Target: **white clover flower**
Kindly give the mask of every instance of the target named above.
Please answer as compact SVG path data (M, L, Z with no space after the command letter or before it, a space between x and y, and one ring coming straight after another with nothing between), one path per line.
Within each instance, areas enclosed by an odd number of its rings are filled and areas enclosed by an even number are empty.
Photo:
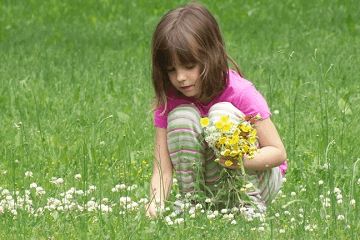
M139 201L139 203L142 203L140 204L144 203L145 204L149 202L150 201L146 198L141 198Z
M343 198L341 194L337 194L339 195L336 195L336 199L339 200Z
M303 207L302 209L301 207L299 210L300 213L303 213L304 211Z
M174 220L174 223L177 224L182 224L184 222L184 218L178 218Z
M355 207L356 203L356 200L355 199L351 199L350 201L350 205L354 207Z
M18 214L16 209L11 209L10 212L12 215L17 216L17 214Z
M324 181L323 180L319 180L318 185L323 185L324 183Z
M0 215L4 213L4 209L3 206L0 205Z
M76 180L80 180L82 176L80 175L82 174L75 174L74 177Z
M35 183L31 183L30 186L30 188L37 188L37 184Z
M228 209L221 209L221 213L224 214L226 214L228 211Z
M205 201L205 203L211 203L213 201L209 198L206 198Z
M282 180L283 183L286 183L287 180L286 177L283 177Z
M185 198L189 198L193 195L192 194L188 192L188 193L185 194Z
M334 189L334 193L339 194L341 194L341 190L339 188L335 187Z
M342 198L341 200L340 198L338 201L337 199L337 204L341 205L343 202Z
M357 184L360 185L360 177L357 181Z
M95 191L96 190L96 186L92 185L90 185L88 189L89 194L90 193Z
M235 207L234 206L231 210L232 213L236 213L239 212L239 208Z
M258 231L261 232L265 231L265 228L263 226L259 226L261 227L258 227Z
M295 218L291 218L290 221L291 222L295 222L296 221Z
M284 211L284 215L288 215L288 217L291 213L288 211Z
M213 212L212 214L208 214L207 217L209 220L216 218L216 216Z
M306 192L306 188L304 187L300 189L300 192Z
M26 171L25 173L25 177L29 177L29 178L33 177L33 173L30 171Z
M129 191L132 191L136 189L137 189L138 186L135 184L134 185L127 187L128 192Z
M76 190L75 194L80 195L80 196L84 195L84 191L82 190Z
M108 213L112 212L112 208L111 207L104 204L100 204L98 207L98 209L102 211L104 213Z
M326 215L325 218L326 220L327 218L327 220L331 218L331 216L330 215Z
M44 195L46 193L44 189L42 187L38 186L37 188L36 186L36 195Z
M346 218L342 215L338 215L337 218L337 220L341 221L345 219Z
M232 225L236 225L237 223L237 221L235 219L231 221L231 223Z
M296 194L295 192L291 192L291 194L289 194L293 197L297 195Z
M280 112L280 111L276 109L276 110L273 111L274 115L278 115Z
M124 197L120 197L120 203L121 205L125 205L130 203L132 201L130 197L126 196Z
M275 217L279 218L280 216L280 214L279 213L275 213Z
M281 234L285 233L285 229L279 229L279 233Z
M61 178L52 177L50 181L50 183L52 183L56 185L60 185L64 183L64 180Z
M310 225L306 225L305 227L305 231L310 231L311 230L311 226Z
M202 209L204 207L199 203L195 205L195 208L198 209Z

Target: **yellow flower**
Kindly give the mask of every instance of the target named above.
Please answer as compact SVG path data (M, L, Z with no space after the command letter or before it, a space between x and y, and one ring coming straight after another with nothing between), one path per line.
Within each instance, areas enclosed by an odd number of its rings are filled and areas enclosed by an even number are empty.
M227 156L231 155L230 154L230 150L229 149L225 149L225 150L221 152L221 155L226 157Z
M234 150L230 152L230 156L233 157L237 156L240 152L241 151L236 150Z
M224 115L220 117L220 121L224 123L228 122L229 120L229 116L228 115Z
M250 144L255 144L256 140L256 136L251 136L248 140Z
M235 145L239 143L239 136L233 135L231 140L230 143L231 145Z
M200 119L200 123L202 127L207 127L208 126L210 122L209 118L205 117Z
M232 166L233 164L233 162L229 160L226 160L224 163L225 166L228 167Z
M232 123L230 122L226 122L223 126L222 131L226 132L229 131L232 125Z
M243 153L247 153L249 151L249 147L250 146L246 145L241 146L243 147L242 150Z
M251 126L245 123L243 123L240 125L240 129L244 132L246 133L250 131L252 128Z
M227 139L226 137L221 137L218 142L220 143L218 144L225 144L225 143Z
M235 136L239 136L240 134L240 130L237 128L236 128L233 134Z
M218 120L215 124L215 127L220 130L223 128L224 124L223 122L219 121Z

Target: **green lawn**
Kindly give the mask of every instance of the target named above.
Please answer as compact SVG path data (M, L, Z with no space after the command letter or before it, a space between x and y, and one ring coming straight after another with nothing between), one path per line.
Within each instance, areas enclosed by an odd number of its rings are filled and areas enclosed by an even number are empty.
M360 165L355 162L360 159L359 137L360 133L360 67L360 5L357 0L232 1L203 1L217 19L221 27L229 54L236 60L247 79L251 80L266 98L273 113L272 117L286 146L289 160L289 169L282 192L268 210L266 218L249 221L235 214L236 224L232 224L220 214L213 219L209 219L206 210L197 209L195 218L187 213L173 217L171 209L164 214L173 220L174 225L168 225L165 218L151 221L144 216L143 201L148 195L149 181L152 169L154 129L152 123L152 102L154 95L151 84L150 61L150 48L152 33L161 16L168 10L179 5L182 1L127 1L105 0L74 1L0 0L0 239L201 239L357 239L360 232L358 217L360 213ZM175 188L171 198L175 198Z

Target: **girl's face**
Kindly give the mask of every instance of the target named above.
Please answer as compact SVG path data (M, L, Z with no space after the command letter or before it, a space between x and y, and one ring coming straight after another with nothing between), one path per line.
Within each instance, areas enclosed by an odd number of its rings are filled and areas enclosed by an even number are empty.
M200 72L201 68L199 64L195 63L186 64L186 65L181 64L176 61L174 65L167 67L167 73L170 81L174 87L184 95L188 97L194 97L196 98L200 96L201 91L201 87Z

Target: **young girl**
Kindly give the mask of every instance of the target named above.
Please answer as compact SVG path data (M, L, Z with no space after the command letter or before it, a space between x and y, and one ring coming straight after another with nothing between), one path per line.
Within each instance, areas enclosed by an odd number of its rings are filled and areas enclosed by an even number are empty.
M155 140L155 156L150 191L150 202L147 208L147 215L156 216L157 210L163 206L171 188L174 170L179 186L180 192L193 194L199 190L199 183L203 185L208 189L216 189L222 166L214 161L215 157L213 152L201 138L200 118L207 116L211 119L227 114L235 123L243 115L253 115L260 114L261 118L255 125L258 134L259 150L253 159L243 158L244 166L248 173L253 173L257 181L255 181L257 191L252 194L264 205L274 198L281 185L283 175L286 169L286 151L275 127L270 118L271 113L265 100L252 83L244 79L235 64L226 53L222 37L216 20L208 10L199 4L192 3L170 11L162 17L155 30L152 43L152 79L156 95L157 105L154 114L154 124L156 129ZM228 59L232 62L237 71L228 68ZM200 162L201 172L195 168Z

